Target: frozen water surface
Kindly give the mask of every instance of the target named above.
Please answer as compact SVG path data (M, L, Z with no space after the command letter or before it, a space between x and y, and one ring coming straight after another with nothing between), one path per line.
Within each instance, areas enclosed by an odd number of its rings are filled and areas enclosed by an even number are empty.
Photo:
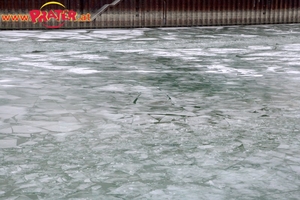
M106 30L34 31L0 31L0 199L101 199L105 200L130 199L271 199L300 199L300 68L300 25L269 25L263 26L189 28Z

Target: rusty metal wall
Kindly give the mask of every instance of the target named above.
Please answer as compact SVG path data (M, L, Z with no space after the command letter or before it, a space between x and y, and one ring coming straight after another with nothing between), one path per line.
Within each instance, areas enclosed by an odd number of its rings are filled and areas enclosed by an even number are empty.
M181 26L197 26L220 25L255 24L284 23L300 23L300 0L57 0L69 9L81 14L90 13L94 20L90 22L66 22L62 28L108 28L125 27L129 28L142 27L158 27ZM0 29L44 29L43 23L21 22L8 22L1 19L1 15L14 14L28 14L30 10L39 9L45 3L49 2L49 0L0 0Z

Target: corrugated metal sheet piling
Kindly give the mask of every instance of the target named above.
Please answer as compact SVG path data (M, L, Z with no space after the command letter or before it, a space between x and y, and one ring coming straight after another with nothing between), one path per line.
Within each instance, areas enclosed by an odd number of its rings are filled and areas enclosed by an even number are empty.
M283 23L300 23L300 0L57 0L55 4L51 1L43 0L0 0L0 29L43 29L48 27L71 28L116 28L159 27L182 26L200 26L223 25L260 24ZM72 10L77 12L77 17L82 15L82 20L67 20L50 18L48 22L40 21L33 22L29 13L32 10L39 10L47 12L51 10L63 9ZM25 18L21 20L20 16ZM87 15L89 20L86 19Z

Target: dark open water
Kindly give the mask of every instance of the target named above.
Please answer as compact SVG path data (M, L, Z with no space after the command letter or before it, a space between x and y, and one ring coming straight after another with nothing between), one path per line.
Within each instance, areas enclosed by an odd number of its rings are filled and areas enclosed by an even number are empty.
M0 199L18 200L37 199L101 199L106 200L129 199L179 199L194 200L203 199L300 199L300 29L299 25L272 25L262 26L161 29L46 31L0 31Z

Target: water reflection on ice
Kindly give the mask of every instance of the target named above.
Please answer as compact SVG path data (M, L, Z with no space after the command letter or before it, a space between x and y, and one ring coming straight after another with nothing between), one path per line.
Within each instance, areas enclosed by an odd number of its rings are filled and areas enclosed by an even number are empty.
M0 33L0 199L189 199L298 199L300 195L299 188L300 163L299 90L299 36L300 30L297 25L272 25L268 26L187 28L116 30L23 31L4 31Z

